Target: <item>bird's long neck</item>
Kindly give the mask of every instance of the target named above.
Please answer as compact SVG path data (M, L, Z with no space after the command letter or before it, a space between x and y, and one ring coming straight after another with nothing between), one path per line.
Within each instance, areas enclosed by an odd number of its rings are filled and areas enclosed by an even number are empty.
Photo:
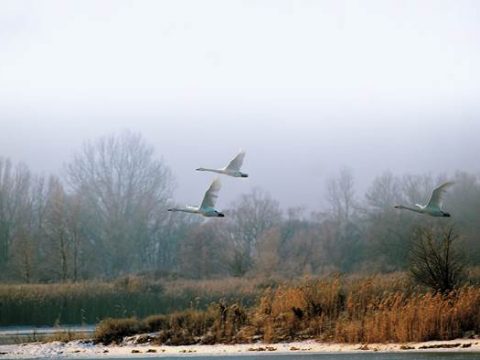
M206 171L218 173L222 173L222 170L217 169L203 168L198 168L197 171Z
M402 209L404 209L412 211L419 213L424 213L423 209L422 209L418 207L411 207L402 205L398 205L400 206L397 206L397 208Z
M198 209L192 207L190 208L175 208L169 209L169 211L178 212L194 213L198 213Z

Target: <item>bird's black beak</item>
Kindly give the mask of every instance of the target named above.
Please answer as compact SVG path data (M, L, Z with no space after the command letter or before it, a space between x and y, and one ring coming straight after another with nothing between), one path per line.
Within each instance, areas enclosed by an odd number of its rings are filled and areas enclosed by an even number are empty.
M452 216L448 213L443 213L443 217L450 217Z
M247 178L248 176L248 174L241 174L242 179L243 178Z
M226 216L222 213L218 213L218 217L224 217Z

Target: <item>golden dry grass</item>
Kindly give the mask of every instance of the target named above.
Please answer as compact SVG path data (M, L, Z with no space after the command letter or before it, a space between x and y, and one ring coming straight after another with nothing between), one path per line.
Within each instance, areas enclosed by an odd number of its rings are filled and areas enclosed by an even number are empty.
M91 338L91 334L89 333L78 332L66 331L58 331L53 334L47 336L41 341L45 342L49 342L58 341L66 343L75 340L83 340Z
M440 340L447 340L463 336L466 331L480 331L480 288L471 286L462 288L447 295L435 294L410 285L404 276L394 276L390 278L350 278L343 282L337 277L327 280L308 281L297 287L281 287L265 295L261 300L253 316L253 322L258 332L263 333L265 341L279 341L300 339L309 337L338 342L398 342Z
M120 341L125 336L143 332L158 332L158 342L172 344L249 342L260 338L266 342L273 342L311 338L327 341L348 342L399 342L454 339L462 336L468 331L480 332L480 287L473 283L447 295L435 294L412 284L406 274L394 274L365 277L357 275L345 276L335 275L327 277L282 281L267 279L229 279L198 281L179 280L175 281L156 281L133 277L124 278L110 283L104 282L53 285L0 285L0 299L9 299L2 305L26 307L34 303L46 304L56 299L61 299L54 305L60 307L75 299L82 299L81 306L87 298L98 307L108 305L111 299L128 301L133 309L158 308L164 315L136 314L145 319L141 320L131 317L125 320L109 319L101 322L97 328L96 339L103 342ZM117 318L124 317L121 310ZM100 310L92 307L92 311Z

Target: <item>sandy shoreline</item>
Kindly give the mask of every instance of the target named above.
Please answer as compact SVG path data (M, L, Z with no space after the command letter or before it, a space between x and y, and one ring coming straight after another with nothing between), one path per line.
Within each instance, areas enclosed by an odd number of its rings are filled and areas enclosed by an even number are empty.
M146 344L138 345L133 344L123 345L94 345L90 342L74 341L67 343L56 342L48 343L33 343L17 345L0 345L0 359L21 359L47 357L64 358L94 358L145 357L149 356L156 357L160 355L170 356L175 355L243 355L302 353L324 353L347 352L351 353L360 352L435 352L480 352L480 339L458 339L449 341L434 341L418 343L393 344L354 344L320 343L313 340L297 342L270 344L256 343L258 344L216 345L163 346L154 346Z

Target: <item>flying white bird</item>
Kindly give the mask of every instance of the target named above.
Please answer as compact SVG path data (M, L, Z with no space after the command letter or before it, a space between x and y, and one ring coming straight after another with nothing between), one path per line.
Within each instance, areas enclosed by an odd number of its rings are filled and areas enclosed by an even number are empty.
M197 168L196 171L207 171L226 175L234 177L241 177L245 178L248 177L248 174L241 172L240 169L243 163L245 155L245 151L240 151L230 162L226 167L218 169L202 168Z
M224 217L223 213L215 209L215 204L218 197L218 193L221 187L220 179L215 179L211 184L209 188L206 192L200 207L188 206L184 208L171 208L167 210L169 211L178 212L176 211L198 214L202 215L206 217Z
M416 208L399 205L394 207L400 209L405 209L420 213L425 214L436 217L450 217L449 213L445 212L441 209L442 203L442 197L447 188L454 184L454 182L447 182L434 189L427 205L415 204Z

